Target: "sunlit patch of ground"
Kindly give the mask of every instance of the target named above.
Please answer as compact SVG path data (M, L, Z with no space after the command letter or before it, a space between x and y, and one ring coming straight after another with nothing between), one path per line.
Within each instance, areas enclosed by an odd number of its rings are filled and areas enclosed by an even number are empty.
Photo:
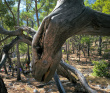
M0 72L1 77L2 76L7 88L8 92L9 93L34 93L33 91L36 90L38 91L36 93L59 93L59 92L54 81L55 80L51 80L49 83L48 82L46 86L44 86L44 83L36 82L34 78L32 78L31 74L30 74L26 76L25 76L21 74L21 76L22 80L20 81L16 81L16 72L14 77L12 77L10 71L9 74L11 75L6 76L8 75L4 74L6 72ZM110 83L110 79L109 79L102 77L95 77L91 75L93 67L93 65L89 58L87 58L81 57L80 61L78 61L78 59L76 55L70 55L70 58L68 62L69 64L75 67L80 71L81 71L86 78L88 83L90 86L92 88L98 91L98 93L110 93L110 89L107 89L107 87ZM60 77L60 79L63 85L65 90L66 90L66 93L83 93L81 92L76 92L75 90L77 86L78 88L78 86L73 84L69 82L66 78ZM63 57L66 61L66 55L63 55ZM100 57L95 57L98 58ZM80 89L79 87L78 90Z

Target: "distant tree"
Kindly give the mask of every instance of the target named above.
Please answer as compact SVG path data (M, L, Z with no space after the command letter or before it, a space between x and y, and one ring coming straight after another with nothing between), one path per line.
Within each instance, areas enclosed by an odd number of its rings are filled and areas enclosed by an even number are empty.
M21 80L20 68L21 68L20 58L19 47L19 43L17 43L16 46L17 59L17 79L18 81ZM20 14L20 6L21 0L19 0L18 3L17 16L17 26L19 26L19 22Z

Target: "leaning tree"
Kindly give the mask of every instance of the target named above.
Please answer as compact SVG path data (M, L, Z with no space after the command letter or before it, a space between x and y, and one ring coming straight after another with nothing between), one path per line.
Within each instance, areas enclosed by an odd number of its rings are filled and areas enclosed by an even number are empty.
M5 34L9 36L16 36L16 38L9 44L4 46L3 51L4 53L1 60L0 67L0 69L5 62L8 56L8 51L18 42L24 42L28 44L32 45L32 50L33 55L32 62L32 72L33 76L37 81L44 82L49 82L52 78L54 75L55 80L57 83L59 87L60 92L65 92L60 82L56 73L59 72L59 74L67 78L71 81L75 83L77 82L75 78L73 77L69 71L70 71L76 75L78 77L81 84L87 92L94 93L96 93L96 91L90 88L86 81L86 80L84 77L77 69L70 65L65 63L62 58L62 53L61 48L64 43L66 40L68 38L74 35L86 34L87 35L103 35L110 36L110 15L109 15L95 11L89 8L84 6L84 1L82 0L58 0L57 3L56 7L54 9L49 15L45 17L40 26L37 32L33 29L29 27L20 27L15 31L8 31L1 27L0 28L0 34ZM25 35L24 36L23 31L26 31L33 36L34 34L34 37L33 38Z

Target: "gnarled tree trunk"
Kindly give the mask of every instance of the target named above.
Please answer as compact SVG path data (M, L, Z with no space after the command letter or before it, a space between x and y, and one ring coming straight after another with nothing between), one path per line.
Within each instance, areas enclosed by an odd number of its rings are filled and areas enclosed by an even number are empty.
M110 35L110 16L99 12L97 12L87 7L85 7L83 3L84 3L83 0L58 0L55 8L42 22L38 30L38 33L35 34L32 43L33 61L33 75L37 81L40 81L47 82L52 78L57 67L61 59L61 48L66 39L74 35L79 34L99 35Z
M4 64L8 56L8 52L10 48L11 49L16 42L18 42L22 41L30 44L32 39L24 35L23 36L23 31L28 31L33 37L33 34L35 34L33 39L32 43L33 63L32 68L33 66L33 72L32 70L33 75L37 81L48 82L53 76L59 64L64 68L68 69L66 75L69 74L69 76L65 78L67 78L71 80L71 74L68 73L68 70L72 71L75 75L76 74L79 79L81 83L87 91L91 93L95 93L97 91L92 90L88 85L82 74L80 73L75 69L70 66L63 64L62 66L60 62L61 61L62 55L61 48L66 39L74 35L82 34L97 35L103 35L110 36L110 15L102 14L104 13L97 12L89 8L84 6L84 4L83 0L58 0L57 4L54 10L46 17L45 17L40 26L38 30L38 34L37 32L36 35L34 30L30 28L26 27L17 29L16 31L11 31L11 32L6 30L1 27L0 28L0 34L10 35L6 37L9 38L9 36L17 36L10 44L6 45L3 49L4 54L1 60L0 65L0 69ZM75 80L72 77L73 81ZM66 76L63 74L62 74L62 75ZM62 70L61 73L63 72Z

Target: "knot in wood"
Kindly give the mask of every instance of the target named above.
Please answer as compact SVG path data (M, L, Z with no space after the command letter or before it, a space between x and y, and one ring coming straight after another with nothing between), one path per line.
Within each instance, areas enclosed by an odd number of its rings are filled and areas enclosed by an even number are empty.
M45 60L43 60L42 63L46 65L49 63Z

